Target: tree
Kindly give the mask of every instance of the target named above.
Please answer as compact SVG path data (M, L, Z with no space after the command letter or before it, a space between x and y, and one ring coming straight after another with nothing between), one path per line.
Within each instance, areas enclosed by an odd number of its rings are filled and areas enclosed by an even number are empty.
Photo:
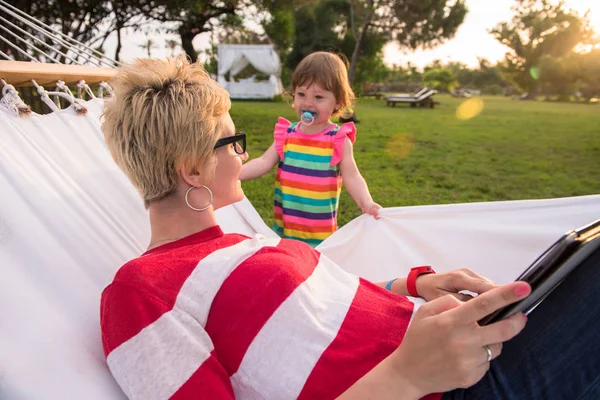
M511 21L500 23L489 32L495 36L497 40L511 49L506 55L502 65L503 73L525 91L529 93L530 98L535 97L538 91L540 74L539 68L541 60L546 56L557 58L563 57L573 50L578 44L587 43L592 37L592 32L585 18L580 18L576 12L566 10L563 0L556 4L547 0L517 0L513 9L515 14Z
M105 41L112 32L115 32L117 40L117 45L116 45L114 58L116 61L120 61L120 54L122 47L122 31L127 28L139 29L139 23L135 20L141 14L137 7L135 7L135 3L129 0L112 0L108 2L112 11L113 18L110 18L111 26L106 31L103 41ZM102 48L103 42L100 45Z
M539 84L542 91L548 99L552 96L558 96L558 101L569 101L571 94L575 92L575 83L577 79L575 61L572 54L560 58L547 55L542 56L539 61Z
M423 68L423 72L427 72L430 70L436 69L440 69L444 67L441 60L439 59L434 59L431 63L427 65Z
M261 24L270 42L275 45L280 55L280 57L285 58L292 45L295 32L295 25L294 14L292 10L283 10L280 9L272 11L269 17L265 17L261 20Z
M424 67L424 71L423 82L427 81L429 85L438 85L438 90L451 90L455 85L465 89L477 89L489 94L500 94L505 86L507 86L498 69L497 65L492 65L486 58L478 58L479 64L478 68L469 68L466 64L459 62L450 62L444 65L440 60L435 60L430 64ZM445 69L450 73L444 72L440 75L440 71ZM434 71L436 72L428 75L428 71ZM450 76L454 76L454 80L450 80Z
M407 65L409 82L417 83L422 81L422 76L423 74L419 71L417 67L410 62L408 62Z
M286 65L293 70L304 57L315 51L334 51L341 52L341 46L344 34L341 32L336 32L336 28L340 23L344 14L348 8L345 0L327 0L299 8L294 13L294 17L295 31L303 33L295 35L291 51L286 61Z
M111 8L107 1L99 0L74 0L52 1L15 0L10 2L12 6L22 11L68 36L81 42L92 44L108 35L106 32L100 32L99 27L109 19L112 14ZM4 18L10 22L1 21L0 25L21 37L25 42L34 45L62 63L72 63L72 60L58 52L62 52L75 60L80 56L74 52L69 53L69 48L43 35L7 13ZM42 60L46 60L43 55L31 51L25 43L8 34L2 28L2 36L6 38L33 57ZM29 60L28 57L13 49L3 41L0 44L0 50L5 52L10 49L16 60ZM13 27L17 26L38 39L33 39Z
M175 23L175 27L167 30L179 34L182 47L192 61L196 61L197 53L193 45L194 38L201 33L214 31L218 26L226 26L233 21L242 21L246 15L276 12L276 10L284 11L296 6L296 3L302 4L312 0L302 0L294 3L283 0L224 0L220 1L206 0L136 0L137 6L145 17L156 21L168 23Z
M477 71L472 69L468 68L466 64L459 62L449 62L446 66L452 73L456 78L458 85L465 88L471 88L475 86L474 82L476 78Z
M152 57L151 56L151 50L157 47L153 40L149 38L147 38L145 42L142 44L137 46L139 47L145 50L146 50L148 58Z
M172 39L167 39L165 42L165 47L168 49L170 49L170 57L174 57L175 53L175 49L181 44L176 40Z
M349 28L349 22L351 17L350 6L347 0L325 0L318 3L297 9L294 13L294 23L297 31L303 35L296 35L290 53L286 60L286 67L293 70L302 59L312 52L317 51L330 51L340 54L341 58L350 59L355 45L355 40ZM382 62L383 57L382 50L387 40L383 34L369 32L357 64L359 67L353 83L354 88L358 90L362 83L375 82L380 81L386 78L389 70Z
M354 41L354 47L350 61L349 78L351 83L355 77L358 61L362 54L362 50L368 36L375 34L389 40L394 40L401 46L416 49L420 47L433 47L454 36L457 29L462 23L467 12L465 0L348 0L350 7L350 18L349 25Z
M475 71L473 82L473 85L477 88L483 90L487 87L494 86L507 86L504 80L502 77L497 65L491 65L488 60L483 58L479 58L479 69Z
M453 89L457 83L456 78L452 72L447 68L437 68L431 69L424 73L423 78L423 83L428 87L441 91L447 92Z
M356 87L360 83L375 79L383 74L382 64L375 59L381 59L383 46L391 40L395 40L402 45L413 48L434 46L454 35L456 29L464 19L466 8L462 0L326 0L313 6L298 9L295 14L296 30L304 34L297 35L290 55L287 60L288 67L294 68L300 60L312 51L325 50L332 50L343 53L349 60L349 81Z
M197 53L193 45L193 39L199 34L212 31L217 24L225 17L229 15L235 15L236 10L241 6L242 0L230 0L218 2L209 1L183 0L137 0L136 6L142 15L146 18L164 23L174 23L175 28L169 29L180 36L181 44L183 49L193 62L197 60Z
M574 61L577 66L577 71L576 73L578 81L578 89L588 102L594 97L600 97L600 48L596 48L586 53L578 54L574 55Z

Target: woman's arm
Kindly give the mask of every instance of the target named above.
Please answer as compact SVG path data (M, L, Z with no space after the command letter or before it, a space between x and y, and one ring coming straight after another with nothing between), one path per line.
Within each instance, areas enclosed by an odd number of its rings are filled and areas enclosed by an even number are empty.
M473 293L480 294L492 289L497 286L494 282L468 269L462 269L445 273L421 275L417 277L415 282L417 293L426 300L430 301L449 294L462 301L470 300L472 296L460 292L465 290ZM391 283L390 291L400 295L406 296L410 295L407 288L407 278L398 278ZM377 285L385 288L388 282L378 282Z
M185 312L170 312L172 306L156 295L143 291L128 283L114 282L104 290L101 298L100 321L102 342L110 371L123 391L131 399L169 398L177 391L184 393L198 393L196 398L229 400L234 398L233 388L228 373L214 354L214 344L200 323Z
M389 289L390 291L399 295L405 296L409 296L410 294L408 292L406 283L407 279L405 278L396 278L392 283ZM385 289L389 281L386 282L380 282L374 283L377 285Z
M343 178L344 185L349 193L363 213L368 213L378 218L381 206L373 201L366 182L360 173L356 164L353 154L353 146L350 140L346 138L343 151L343 156L340 164L340 168Z
M243 181L260 177L268 172L277 164L279 160L279 156L275 148L274 142L260 157L251 160L247 162L242 166L242 170L240 176L240 180Z
M489 368L488 355L484 346L488 346L492 352L492 359L501 353L502 343L517 335L525 326L526 318L519 313L499 322L481 327L476 322L499 308L527 297L532 290L525 282L515 282L493 289L468 302L462 302L451 296L445 296L425 304L418 309L401 344L393 353L360 379L338 398L341 399L418 399L429 393L442 393L458 388L470 387L481 379Z
M338 398L340 400L383 400L387 399L404 400L415 400L420 399L423 395L422 391L415 387L403 376L394 368L394 357L393 353L365 375Z

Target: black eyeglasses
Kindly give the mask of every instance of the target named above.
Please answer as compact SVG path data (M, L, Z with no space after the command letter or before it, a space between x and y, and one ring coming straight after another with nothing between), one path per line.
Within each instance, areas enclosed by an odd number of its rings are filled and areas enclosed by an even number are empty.
M229 144L234 144L234 149L237 154L244 154L246 151L246 135L242 132L238 132L231 136L226 137L218 139L214 147L215 150L220 147L225 146Z

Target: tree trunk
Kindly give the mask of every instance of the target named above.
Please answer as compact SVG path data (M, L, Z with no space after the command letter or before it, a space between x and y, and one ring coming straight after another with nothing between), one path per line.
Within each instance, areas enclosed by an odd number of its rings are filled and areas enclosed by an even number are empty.
M355 38L355 45L351 59L348 77L349 79L349 83L352 84L356 71L358 59L362 45L364 40L365 34L371 22L373 14L371 10L367 15L362 25L358 38Z
M118 63L120 60L120 52L122 47L121 28L119 25L116 30L117 36L117 44L115 52L115 59Z
M181 40L181 46L184 51L188 56L192 62L196 62L197 58L197 54L195 49L193 45L193 40L197 33L192 33L190 29L183 25L179 28L179 32Z

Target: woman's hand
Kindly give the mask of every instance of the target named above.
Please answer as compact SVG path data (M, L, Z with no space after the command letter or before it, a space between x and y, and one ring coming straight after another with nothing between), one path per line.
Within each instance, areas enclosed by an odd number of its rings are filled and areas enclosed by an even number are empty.
M362 213L367 214L369 214L373 216L377 219L379 219L379 211L382 207L377 203L371 200L362 205L361 208Z
M468 269L461 269L445 273L421 275L416 280L416 288L419 295L426 300L430 301L449 294L462 301L470 300L472 296L458 292L465 290L479 294L483 293L497 286L494 282Z
M496 358L501 352L503 342L512 338L524 328L526 319L520 312L507 319L485 326L479 326L477 321L499 308L524 298L530 293L531 289L525 282L514 282L490 290L468 302L462 302L452 296L445 296L425 304L419 308L401 344L392 356L397 373L413 387L406 388L422 395L435 392L443 392L457 388L465 388L471 386L480 380L489 368L485 344L492 350L492 358Z
M524 298L531 292L530 286L523 282L514 282L490 290L467 302L462 302L453 296L447 295L422 305L417 311L401 344L394 352L348 389L339 399L354 399L375 398L380 400L393 399L418 399L430 393L446 392L453 389L470 387L481 379L489 369L488 354L484 346L488 346L492 353L492 359L498 357L502 349L502 343L517 335L524 327L526 320L523 314L518 313L504 320L485 326L479 326L476 322L494 311Z

